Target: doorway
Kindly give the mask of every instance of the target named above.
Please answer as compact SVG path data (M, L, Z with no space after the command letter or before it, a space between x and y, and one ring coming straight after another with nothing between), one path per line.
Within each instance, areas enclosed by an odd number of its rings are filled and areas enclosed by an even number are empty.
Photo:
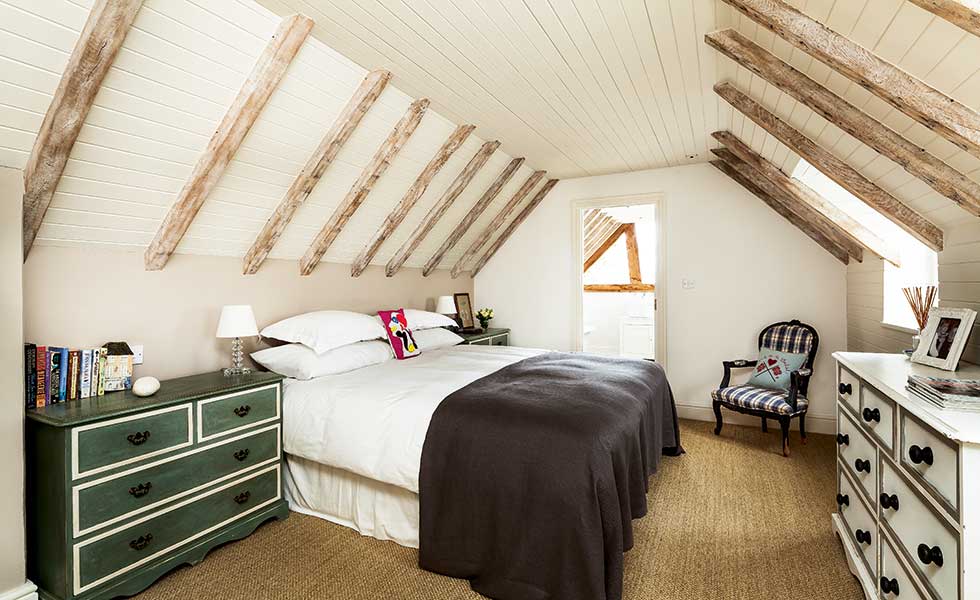
M660 196L610 198L582 201L573 205L575 233L575 268L579 276L575 290L576 304L574 335L577 350L602 355L656 360L662 364L666 355L665 350L663 288L664 244L661 222L663 218L663 202Z

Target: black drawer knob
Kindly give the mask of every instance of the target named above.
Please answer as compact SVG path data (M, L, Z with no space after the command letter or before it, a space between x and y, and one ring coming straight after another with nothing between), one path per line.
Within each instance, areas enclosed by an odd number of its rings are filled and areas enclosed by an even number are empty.
M234 409L234 412L237 416L242 418L248 415L251 409L250 405L243 405Z
M839 507L849 506L849 496L846 494L836 494L836 500Z
M871 473L871 465L870 460L855 459L855 469L859 472L863 471L869 474Z
M838 433L836 437L836 441L838 445L841 445L845 446L849 445L849 434L844 434Z
M883 594L892 594L899 597L899 582L895 579L889 579L883 576L880 579L880 587Z
M237 460L241 462L242 461L246 460L249 455L249 451L246 447L245 449L241 449L236 451L233 456Z
M877 408L872 409L865 407L862 412L862 417L865 421L869 423L873 421L880 423L881 417L880 410Z
M872 541L871 532L860 529L856 529L855 532L855 539L858 541L856 542L870 545Z
M899 500L896 494L892 494L890 495L884 492L880 493L880 502L883 509L893 509L897 512L899 509Z
M238 504L243 504L247 502L250 498L250 491L246 491L239 494L234 497L234 501Z
M913 445L909 447L908 453L911 462L918 465L919 464L933 465L934 457L931 447L926 446L921 448L917 445Z
M839 393L842 395L852 395L852 384L839 383Z
M138 551L142 550L148 546L153 539L153 534L148 533L143 535L136 539L129 542L129 546L133 549Z
M132 444L136 446L142 445L144 443L149 439L151 435L149 431L145 431L133 433L127 436L127 440Z
M129 487L129 494L137 498L140 498L146 496L152 488L151 482L145 482L133 487Z
M917 546L917 554L920 561L925 565L934 564L938 567L943 567L943 554L940 548L937 546L930 547L924 543Z

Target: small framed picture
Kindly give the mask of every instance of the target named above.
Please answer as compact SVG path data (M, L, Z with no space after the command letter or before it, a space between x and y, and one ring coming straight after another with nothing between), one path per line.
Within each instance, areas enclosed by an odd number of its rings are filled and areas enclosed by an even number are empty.
M913 362L951 371L955 371L973 327L977 312L970 309L956 308L932 308L929 313L928 323L922 333L921 339L911 358Z
M470 298L469 293L457 293L453 295L458 318L462 329L472 329L475 327L474 322L474 315Z

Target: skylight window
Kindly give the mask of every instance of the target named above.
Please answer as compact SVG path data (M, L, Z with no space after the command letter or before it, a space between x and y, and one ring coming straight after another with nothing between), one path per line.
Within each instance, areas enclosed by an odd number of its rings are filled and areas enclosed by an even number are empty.
M938 285L938 257L937 253L830 179L802 158L791 175L808 186L874 233L899 252L901 268L884 261L882 324L917 331L917 324L900 288L914 286Z

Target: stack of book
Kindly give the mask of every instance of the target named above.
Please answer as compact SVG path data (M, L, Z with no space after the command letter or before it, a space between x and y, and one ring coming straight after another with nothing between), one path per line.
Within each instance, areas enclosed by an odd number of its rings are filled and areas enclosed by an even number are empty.
M962 380L910 375L908 379L907 388L909 392L915 396L945 409L962 410L980 410L980 380Z
M47 405L105 394L107 370L106 366L107 348L73 349L61 347L51 347L29 343L24 345L25 351L25 398L27 408L43 407Z

